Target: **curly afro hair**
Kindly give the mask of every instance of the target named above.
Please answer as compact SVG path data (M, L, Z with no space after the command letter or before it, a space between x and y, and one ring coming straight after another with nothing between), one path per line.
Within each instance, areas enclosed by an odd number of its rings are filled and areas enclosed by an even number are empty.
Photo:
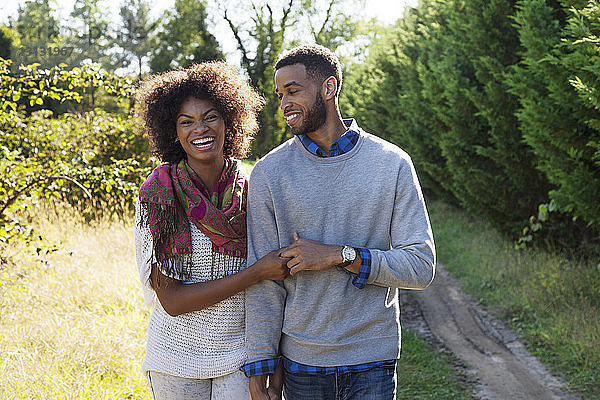
M341 64L337 56L330 50L323 46L315 44L309 44L296 47L281 55L275 65L275 69L278 70L283 67L295 64L302 64L305 66L307 75L319 80L321 82L331 76L336 78L338 85L336 96L339 94L342 84L342 71Z
M225 156L245 158L252 138L259 128L257 116L264 106L264 99L233 67L222 61L213 61L193 65L184 69L173 70L152 76L143 82L136 96L139 112L144 122L146 131L149 137L153 154L166 163L176 163L187 157L182 145L176 140L176 116L185 100L190 97L210 101L224 118L226 133L223 151Z

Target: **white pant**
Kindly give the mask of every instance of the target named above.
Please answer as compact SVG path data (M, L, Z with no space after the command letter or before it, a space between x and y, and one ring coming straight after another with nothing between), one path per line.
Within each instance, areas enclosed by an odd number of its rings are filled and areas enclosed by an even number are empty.
M250 400L249 385L249 380L242 371L237 371L228 375L210 379L193 379L175 376L153 371L149 371L147 376L152 395L154 400L230 400L235 399L246 400Z

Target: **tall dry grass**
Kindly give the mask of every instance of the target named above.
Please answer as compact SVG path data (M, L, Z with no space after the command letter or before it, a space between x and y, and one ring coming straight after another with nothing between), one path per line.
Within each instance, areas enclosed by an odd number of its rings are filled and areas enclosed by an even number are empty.
M147 327L148 311L144 308L134 260L132 224L105 220L87 224L75 213L69 210L42 205L30 213L37 229L58 246L58 250L49 254L37 256L32 255L32 247L14 242L2 252L7 256L0 270L0 399L150 399L141 368Z

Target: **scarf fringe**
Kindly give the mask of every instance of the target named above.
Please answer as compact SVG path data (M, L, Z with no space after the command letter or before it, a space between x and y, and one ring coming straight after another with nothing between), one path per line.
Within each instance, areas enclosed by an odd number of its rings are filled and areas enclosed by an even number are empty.
M192 261L191 254L167 258L161 257L162 252L158 250L165 245L173 238L174 234L178 232L182 216L180 211L175 207L170 207L153 203L140 202L142 210L139 222L139 226L148 226L150 212L153 210L157 213L160 223L157 237L153 239L152 253L148 262L151 263L154 259L162 273L168 276L174 277L179 280L187 280L191 275Z

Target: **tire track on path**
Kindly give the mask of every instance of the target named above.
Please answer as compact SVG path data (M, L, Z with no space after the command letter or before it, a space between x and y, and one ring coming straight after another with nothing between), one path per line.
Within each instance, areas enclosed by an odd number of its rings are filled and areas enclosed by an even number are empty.
M487 400L511 400L516 399L539 400L577 400L582 398L566 392L562 381L551 374L535 357L531 356L524 346L517 340L517 335L472 302L441 264L437 264L435 281L424 291L403 291L403 323L408 327L426 336L430 336L462 361L468 365L468 372L473 374L477 379L476 396Z

